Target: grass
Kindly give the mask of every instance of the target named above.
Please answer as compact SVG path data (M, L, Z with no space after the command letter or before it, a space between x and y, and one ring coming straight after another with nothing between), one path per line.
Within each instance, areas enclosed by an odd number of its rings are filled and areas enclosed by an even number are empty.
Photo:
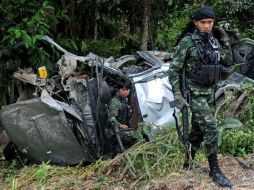
M16 165L10 164L4 161L2 162L0 170L5 170L1 176L0 185L0 189L108 189L109 187L114 188L121 186L122 187L132 187L132 189L143 187L147 185L150 179L156 179L164 177L173 172L178 172L182 165L183 161L182 147L178 140L174 129L168 129L166 135L160 136L150 143L146 143L140 142L135 145L123 153L117 155L114 159L106 160L102 158L93 164L86 166L80 165L73 167L62 167L52 166L47 163L42 163L41 165L27 166L20 168Z

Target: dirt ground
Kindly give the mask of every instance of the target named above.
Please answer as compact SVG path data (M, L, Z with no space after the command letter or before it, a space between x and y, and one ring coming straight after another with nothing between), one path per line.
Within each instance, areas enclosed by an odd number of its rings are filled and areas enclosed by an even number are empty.
M178 173L172 175L172 178L159 181L151 181L149 189L154 190L211 190L230 189L226 188L219 187L213 183L208 173L193 170L191 171L186 171L186 175L178 176ZM252 154L247 157L243 158L229 157L225 157L219 156L219 162L221 169L224 173L235 185L232 189L239 190L254 190L254 154Z

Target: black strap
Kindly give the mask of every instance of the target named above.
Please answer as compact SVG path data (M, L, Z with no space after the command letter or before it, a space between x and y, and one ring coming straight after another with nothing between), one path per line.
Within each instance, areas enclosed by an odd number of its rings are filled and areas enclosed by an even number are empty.
M202 55L200 49L200 45L199 45L197 40L194 40L195 45L197 49L199 55L203 63L203 64L207 64L206 63L203 56Z

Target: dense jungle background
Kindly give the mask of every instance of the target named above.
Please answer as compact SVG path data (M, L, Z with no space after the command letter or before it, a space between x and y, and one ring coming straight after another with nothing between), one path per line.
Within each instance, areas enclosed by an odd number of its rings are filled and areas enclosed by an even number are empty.
M47 66L49 72L53 72L56 61L60 58L61 54L41 38L47 34L67 50L78 55L86 55L90 52L94 52L100 56L107 57L111 56L118 57L125 54L130 54L137 50L153 50L170 51L174 45L183 28L189 20L193 11L201 5L212 5L217 15L217 21L227 20L231 22L234 28L238 28L241 36L254 39L254 0L145 0L50 0L46 1L30 0L0 0L0 9L0 106L11 103L10 93L12 73L18 69L31 66L35 71L40 66ZM0 189L122 189L221 189L214 185L208 175L193 171L186 171L182 169L183 157L183 148L177 138L174 128L169 126L165 135L161 135L152 143L140 143L113 159L102 159L89 166L57 167L44 163L38 166L24 166L15 162L7 163L0 153ZM254 95L253 86L245 85L239 89L229 92L226 100L219 108L217 115L218 120L221 126L225 126L233 120L235 127L221 127L221 132L219 148L221 156L220 163L226 175L236 183L236 189L254 189L253 179L254 173ZM198 163L208 166L202 149L197 158ZM225 115L232 119L225 120Z
M234 26L240 30L241 35L245 37L254 38L254 34L253 27L254 23L253 0L217 0L209 1L189 0L185 1L163 0L78 0L71 1L63 0L34 1L32 0L2 0L0 3L0 18L1 26L0 31L1 35L0 50L0 91L1 95L0 106L10 102L9 95L9 90L11 74L19 68L30 66L36 68L41 65L45 65L50 69L59 58L59 52L52 49L48 43L42 40L42 35L48 35L65 48L74 54L85 55L89 52L93 52L101 56L107 57L112 56L118 56L130 53L136 50L156 50L169 51L173 46L182 29L189 20L191 14L195 8L203 4L209 5L213 6L218 16L218 20L230 20Z

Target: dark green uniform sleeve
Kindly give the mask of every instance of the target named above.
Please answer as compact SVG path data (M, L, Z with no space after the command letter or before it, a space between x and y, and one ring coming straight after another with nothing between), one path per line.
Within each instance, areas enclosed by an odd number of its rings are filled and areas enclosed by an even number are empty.
M119 127L120 125L120 124L117 119L116 117L117 117L119 109L121 108L121 104L120 100L115 97L111 100L111 102L109 106L109 120L110 124L114 127Z
M174 55L173 59L170 63L169 68L168 78L170 83L172 86L174 92L180 91L180 80L181 70L185 61L187 55L189 44L190 37L188 36L181 40L176 48L176 51Z

